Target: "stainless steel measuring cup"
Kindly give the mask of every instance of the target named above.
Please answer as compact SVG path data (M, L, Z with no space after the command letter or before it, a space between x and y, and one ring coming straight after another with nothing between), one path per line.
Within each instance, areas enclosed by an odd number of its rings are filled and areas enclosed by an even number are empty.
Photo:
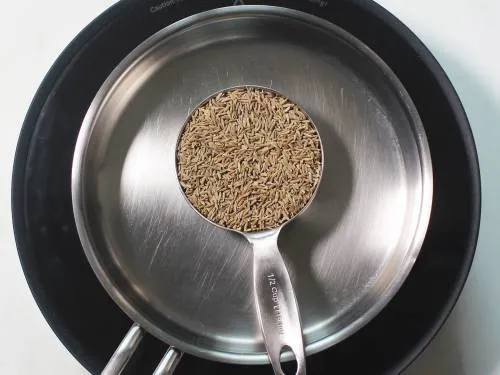
M222 226L204 216L189 200L179 184L182 193L187 202L199 215L212 224L220 228L230 230L243 236L253 246L253 293L258 317L269 359L275 373L280 375L284 374L280 362L280 357L282 352L291 350L297 362L297 375L306 375L306 368L303 336L299 310L293 286L288 272L278 247L278 237L283 227L289 223L306 210L313 200L320 185L324 162L323 149L320 135L310 116L301 109L306 115L317 135L319 140L321 163L320 175L313 192L304 206L298 213L277 227L259 231L249 232L241 231ZM248 86L234 87L218 92L206 99L195 108L193 112L219 93L238 88L252 87L282 95L276 91L260 87ZM191 117L191 113L178 135L176 151L185 128ZM176 161L176 172L178 177L178 165Z

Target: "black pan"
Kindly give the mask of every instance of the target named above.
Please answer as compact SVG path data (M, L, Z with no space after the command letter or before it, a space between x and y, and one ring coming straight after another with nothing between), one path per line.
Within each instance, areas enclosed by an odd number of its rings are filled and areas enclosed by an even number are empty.
M77 235L72 213L70 185L71 162L76 139L82 119L94 95L106 77L124 56L150 35L174 21L211 8L232 5L233 1L178 1L150 2L138 0L121 2L105 13L85 29L63 53L48 74L32 103L24 124L16 155L13 180L13 218L21 262L36 300L51 326L72 353L94 374L101 370L131 323L106 295L86 261ZM359 374L397 373L406 367L433 337L448 315L460 292L472 261L478 231L480 202L479 175L476 152L468 123L458 98L442 70L428 51L411 32L376 4L363 1L287 1L245 2L285 6L320 16L342 27L368 45L391 67L408 91L422 119L430 147L434 173L434 198L430 226L419 257L405 284L382 312L359 332L325 352L308 357L308 370L314 374L340 373ZM246 374L272 373L269 367L227 365L186 356L177 370L178 374L206 373L220 374L236 372ZM165 349L164 345L149 336L127 368L128 373L150 373Z

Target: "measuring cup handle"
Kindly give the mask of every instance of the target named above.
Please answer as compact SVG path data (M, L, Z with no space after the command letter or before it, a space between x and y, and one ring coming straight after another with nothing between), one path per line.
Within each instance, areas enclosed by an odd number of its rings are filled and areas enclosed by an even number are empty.
M296 375L305 375L306 371L304 347L299 311L291 280L277 245L279 231L268 236L250 240L254 250L253 280L255 300L260 324L269 358L275 374L284 375L280 361L281 351L292 350L297 363L297 370Z

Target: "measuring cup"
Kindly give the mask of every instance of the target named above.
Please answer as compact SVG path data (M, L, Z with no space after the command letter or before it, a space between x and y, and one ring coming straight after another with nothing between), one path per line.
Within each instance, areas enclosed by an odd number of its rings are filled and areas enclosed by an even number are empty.
M320 177L308 201L300 211L285 222L275 228L251 232L246 232L223 226L207 218L190 202L179 183L182 194L192 209L209 222L217 227L235 232L243 236L253 246L253 290L258 319L262 332L269 359L275 374L284 375L280 362L280 354L291 349L297 362L297 368L296 375L306 375L306 368L304 346L299 309L291 280L278 246L278 238L282 228L304 212L313 200L321 180L324 160L321 139L318 131L310 117L301 109L306 115L319 138L321 157ZM179 177L177 158L178 145L185 129L191 118L191 114L179 133L176 149L176 172ZM276 91L265 88L250 86L243 86L261 89L283 96ZM192 112L203 105L219 92L202 101ZM224 92L241 87L235 87L221 91Z

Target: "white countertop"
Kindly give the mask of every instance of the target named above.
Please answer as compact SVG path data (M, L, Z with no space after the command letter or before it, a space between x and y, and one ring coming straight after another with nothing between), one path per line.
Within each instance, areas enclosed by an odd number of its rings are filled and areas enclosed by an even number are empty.
M477 145L481 168L483 201L481 229L477 251L472 270L463 293L448 322L421 357L409 368L408 375L500 375L500 197L500 21L500 2L495 0L423 0L417 1L377 0L412 29L433 52L448 74L460 96L470 119ZM74 375L87 373L62 345L47 324L32 298L19 263L13 235L10 208L10 191L12 163L20 128L30 102L43 77L62 50L84 26L115 1L111 0L68 1L64 0L25 0L4 2L0 8L0 120L0 247L0 320L3 334L0 343L0 374Z

